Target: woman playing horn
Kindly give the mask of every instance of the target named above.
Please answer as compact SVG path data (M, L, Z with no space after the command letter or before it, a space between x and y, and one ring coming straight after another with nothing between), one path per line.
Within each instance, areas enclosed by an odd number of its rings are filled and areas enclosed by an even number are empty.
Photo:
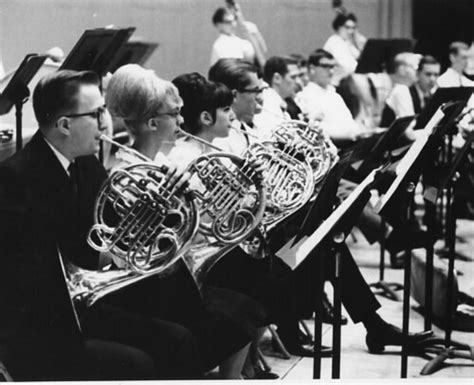
M148 281L149 289L142 286L140 290L146 290L149 301L150 311L157 312L162 316L188 325L195 334L204 357L204 364L207 371L219 363L221 376L225 378L240 378L242 368L250 342L256 333L256 326L263 324L263 312L259 305L247 297L230 291L208 287L204 288L202 301L197 292L192 278L182 264L177 271L167 277ZM143 155L162 163L170 163L165 155L173 145L182 120L180 113L182 101L174 85L157 77L153 71L146 70L137 65L127 65L118 69L109 81L106 97L106 102L112 114L122 119L133 140L132 147ZM129 306L135 306L138 291L136 287L130 293ZM219 305L230 302L233 306L223 309ZM135 160L122 157L120 162L132 162ZM157 295L150 295L151 291Z

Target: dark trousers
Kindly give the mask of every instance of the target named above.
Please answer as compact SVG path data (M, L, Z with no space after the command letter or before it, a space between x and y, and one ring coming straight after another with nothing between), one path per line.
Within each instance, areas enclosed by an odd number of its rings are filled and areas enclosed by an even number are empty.
M98 303L88 310L82 320L83 330L88 337L104 339L131 346L144 351L153 359L155 370L159 379L194 379L202 377L202 370L195 341L190 331L182 326L151 317L128 312L109 304Z
M360 322L366 319L367 315L375 313L380 305L361 273L347 246L343 245L341 256L342 301L343 304L354 323ZM303 314L310 314L314 308L316 301L319 300L316 286L317 262L316 258L324 258L324 278L333 282L335 269L335 259L333 253L325 252L312 255L305 260L293 273L293 278L299 294L296 298L298 308L302 310Z
M16 381L74 381L97 380L148 380L157 378L152 358L142 351L133 347L109 341L92 339L75 343L65 338L60 341L53 337L49 337L25 333L22 337L16 339L14 344L6 349L2 349L0 359L4 364L9 375Z

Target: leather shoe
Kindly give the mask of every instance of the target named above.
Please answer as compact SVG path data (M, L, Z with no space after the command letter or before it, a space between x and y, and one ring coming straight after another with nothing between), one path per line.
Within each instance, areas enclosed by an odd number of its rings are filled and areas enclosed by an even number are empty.
M278 379L279 377L279 375L270 371L266 371L259 368L255 368L255 374L253 378L251 379L266 379L271 380Z
M415 347L416 344L432 336L433 334L432 330L416 333L411 333L407 336L404 336L401 329L393 325L384 322L384 325L374 330L368 330L366 337L366 342L369 352L373 354L380 354L385 350L385 346L391 345L396 346L401 346L405 343L408 343L408 347Z
M312 344L296 344L294 345L285 345L285 346L289 353L296 356L309 357L313 357L314 353L313 355L314 345ZM323 346L322 345L320 355L321 353L321 357L330 357L332 354L332 348L325 346Z
M322 318L323 323L334 325L336 322L334 316L334 309L332 305L327 296L328 295L324 295L322 303L323 307ZM346 325L348 322L347 318L341 314L341 325Z

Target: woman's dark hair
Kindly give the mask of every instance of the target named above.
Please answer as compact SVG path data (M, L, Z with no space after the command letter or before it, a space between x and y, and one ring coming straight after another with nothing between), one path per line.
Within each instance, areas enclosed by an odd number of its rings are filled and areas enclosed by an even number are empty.
M341 27L349 20L354 21L352 22L357 23L357 19L355 15L352 13L338 13L332 23L332 28L336 31Z
M177 77L171 82L178 88L181 97L183 101L183 106L181 110L181 114L184 120L184 125L183 129L191 134L197 134L200 128L199 120L201 113L205 111L209 112L214 120L216 119L216 109L226 107L231 105L233 101L233 94L224 84L208 81L205 77L198 73L194 73L184 74Z
M213 24L216 25L223 22L224 18L225 15L230 14L229 10L223 7L219 7L214 13L212 19Z

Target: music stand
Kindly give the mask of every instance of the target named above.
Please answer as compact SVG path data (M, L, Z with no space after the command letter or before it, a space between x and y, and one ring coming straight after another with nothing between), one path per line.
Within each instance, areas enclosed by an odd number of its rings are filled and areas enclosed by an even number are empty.
M445 88L438 88L433 96L423 110L422 110L417 118L416 123L414 129L419 129L425 127L428 122L436 111L442 104L447 103L453 101L467 101L474 91L474 87L449 87Z
M335 259L335 277L333 281L334 291L334 304L335 318L340 320L341 312L341 281L340 260L342 253L349 252L344 242L347 235L370 198L370 191L373 185L384 170L380 168L371 172L354 190L308 238L302 239L288 250L294 254L289 257L294 261L294 269L307 258L314 258L315 264L317 288L318 292L322 293L324 281L323 277L324 265L324 258L317 254L329 250ZM315 306L316 316L314 330L315 341L313 363L313 378L320 378L321 372L321 358L320 354L322 334L322 321L320 316L322 309L322 301L320 295ZM340 355L341 327L340 322L333 325L333 343L332 378L340 378Z
M398 53L405 52L413 52L414 44L414 40L410 39L398 39L368 39L359 58L357 67L355 73L379 73L384 71L388 65Z
M64 61L59 69L60 70L66 69L80 71L88 70L96 72L101 77L110 72L110 66L118 53L134 31L134 27L118 29L103 28L86 30L77 42Z
M16 151L20 150L22 147L22 114L23 104L28 100L30 93L28 86L29 83L43 64L46 59L46 56L34 54L27 54L0 96L0 115L7 114L13 106L15 106L16 124Z
M460 104L451 104L439 107L424 129L422 135L416 140L397 166L397 176L385 194L379 201L377 210L383 217L400 217L401 226L407 226L411 218L411 204L413 201L415 186L427 162L435 159L436 151L441 143L443 136L452 123L459 112ZM405 251L405 260L403 304L403 323L402 330L404 335L408 335L409 329L409 310L411 267L411 249L408 242ZM401 367L401 378L407 378L408 348L406 343L402 344Z
M464 160L474 140L474 131L469 134L464 145L458 153L452 163L451 167L439 179L439 183L435 186L430 186L430 194L426 198L432 207L433 211L441 192L447 187L451 205L448 206L447 231L447 235L449 259L448 267L446 311L445 339L435 338L425 341L423 345L425 352L435 355L422 369L420 374L427 375L434 373L443 367L444 363L447 359L458 358L462 358L470 360L474 360L471 348L468 344L452 341L451 337L452 329L452 319L455 306L453 302L454 280L454 264L456 255L455 251L456 227L456 216L455 211L456 207L455 192L458 180L457 171ZM430 324L432 315L432 302L433 298L432 289L433 284L432 280L433 262L433 245L431 245L429 259L427 253L425 292L425 323ZM434 216L431 214L430 219L429 226L433 226Z
M125 44L122 47L111 64L109 68L109 72L113 73L120 67L126 64L138 64L143 66L158 47L160 44L152 42L136 41L130 41Z

